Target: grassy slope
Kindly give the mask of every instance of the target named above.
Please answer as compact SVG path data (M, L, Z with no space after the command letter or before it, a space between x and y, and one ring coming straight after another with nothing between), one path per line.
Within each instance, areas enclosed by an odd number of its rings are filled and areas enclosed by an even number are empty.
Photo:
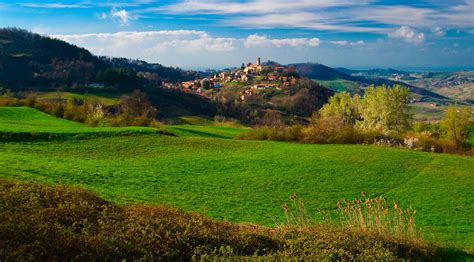
M118 95L102 94L82 94L67 92L42 92L37 94L37 99L42 100L59 99L74 100L72 99L91 100L96 100L105 105L111 105L118 104L120 99Z
M176 135L182 137L201 137L220 138L224 138L229 139L233 138L239 134L248 131L246 128L227 127L219 126L207 126L185 125L173 125L171 126L167 126L166 129Z
M0 132L25 132L48 133L80 133L103 132L137 131L152 131L155 129L140 127L113 128L105 127L96 127L98 128L89 127L80 123L58 118L31 108L25 107L0 107L0 117L1 121Z
M273 142L241 141L191 137L171 137L155 135L109 137L77 141L17 143L0 143L0 176L51 183L77 184L96 191L105 197L118 203L132 202L165 203L188 209L207 213L213 217L239 221L251 221L269 225L284 220L280 205L295 191L306 203L309 212L319 207L333 210L338 199L358 196L363 191L370 193L383 193L394 199L399 200L402 206L412 205L418 211L417 222L430 238L466 247L472 250L474 246L474 216L471 212L474 208L474 158L433 154L381 147L340 145L305 145ZM4 113L0 125L6 122Z
M410 104L411 113L413 114L414 119L419 120L438 120L442 119L446 111L447 107L448 106L440 106L432 107L430 104L432 103L413 103L415 104Z
M315 81L324 86L328 87L333 90L337 92L348 91L348 92L352 92L357 91L360 85L359 83L342 79L332 80L322 80L312 79Z

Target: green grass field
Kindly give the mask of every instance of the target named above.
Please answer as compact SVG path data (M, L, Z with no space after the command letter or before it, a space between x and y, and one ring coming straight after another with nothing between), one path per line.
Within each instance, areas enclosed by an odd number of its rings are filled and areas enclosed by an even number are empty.
M75 99L86 100L95 100L100 102L101 104L106 105L113 105L118 104L120 100L120 96L116 95L104 94L83 94L68 92L44 92L36 94L37 99L40 100L55 100L60 99L71 100Z
M258 141L243 141L205 137L186 136L186 132L215 133L216 127L210 128L185 126L179 131L173 126L183 137L174 137L155 134L139 134L128 136L101 137L83 140L12 142L0 142L0 177L56 184L78 185L97 192L102 196L117 203L135 202L169 204L188 210L203 212L213 217L235 221L247 221L270 225L284 221L284 216L281 206L291 193L297 193L300 199L304 200L309 213L313 213L315 208L334 210L339 199L357 197L362 192L383 194L405 207L410 205L417 210L417 222L427 238L448 245L456 245L474 251L474 180L474 159L470 157L426 153L400 149L358 145L311 145ZM26 121L32 129L50 131L56 129L51 124L63 121L32 111L23 116L25 108L0 108L0 131L14 128ZM239 131L229 130L222 137L230 137ZM48 119L52 121L50 125L39 126Z
M330 80L326 81L320 80L313 80L315 81L322 85L327 87L337 92L347 91L350 92L354 92L358 90L356 89L359 89L360 84L356 82L342 79L338 79L334 80Z
M89 127L83 124L76 122L58 118L31 108L25 107L0 107L0 122L1 120L0 132L5 133L5 132L32 133L83 133L106 132L138 131L148 131L152 132L157 130L151 128L139 127L125 127L121 128L99 127Z
M178 136L183 137L199 137L220 138L231 139L235 137L239 134L246 132L249 129L243 128L230 127L220 126L207 126L185 125L174 125L170 126L166 126L165 129Z

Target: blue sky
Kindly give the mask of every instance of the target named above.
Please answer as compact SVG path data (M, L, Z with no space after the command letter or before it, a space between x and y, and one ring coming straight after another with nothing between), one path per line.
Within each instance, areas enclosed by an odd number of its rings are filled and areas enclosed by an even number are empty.
M0 0L0 27L18 27L61 39L86 48L98 55L116 56L141 59L166 65L198 69L237 66L244 62L253 61L257 55L264 60L273 60L283 63L306 62L317 62L333 66L342 66L352 68L382 67L431 69L458 68L474 68L474 0L423 0L419 1L369 0L229 0L222 1L206 0L189 0L73 1L36 1L32 0L16 1Z

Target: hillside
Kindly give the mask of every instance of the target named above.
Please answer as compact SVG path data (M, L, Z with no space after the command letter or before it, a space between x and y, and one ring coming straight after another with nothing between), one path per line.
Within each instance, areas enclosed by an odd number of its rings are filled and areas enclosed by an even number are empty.
M106 104L115 103L110 98L117 98L136 89L146 90L152 98L155 107L159 108L159 118L173 117L179 115L199 115L214 116L216 112L216 105L208 99L184 93L161 89L162 81L183 81L195 78L197 73L182 70L177 68L166 67L159 64L150 64L143 61L118 58L96 57L86 50L67 43L63 41L42 36L18 29L0 29L0 95L8 89L15 92L20 91L30 91L39 92L39 99L54 97L54 93L59 89L69 92L65 99L74 98L79 99L98 98Z
M402 75L408 73L406 72L390 68L385 69L383 68L379 68L364 70L353 70L345 68L339 67L335 69L349 75L358 76L372 77L385 78L390 78L394 75Z
M59 87L70 88L78 88L90 86L128 91L138 88L161 86L161 81L182 81L194 78L195 73L173 68L165 67L159 64L149 64L143 61L116 58L96 57L84 48L80 48L60 40L53 39L23 30L11 28L0 29L0 85L8 88L14 91L19 90L31 90L42 91Z
M474 186L473 159L469 157L426 153L392 148L358 145L311 145L270 142L246 141L188 136L176 137L153 134L131 136L120 136L98 137L82 140L58 140L0 143L0 162L9 164L0 166L0 177L56 184L77 185L92 190L108 200L118 203L146 203L169 204L186 210L202 212L214 218L271 225L285 221L280 205L294 192L303 200L312 219L319 220L313 210L320 208L329 212L335 212L335 203L342 198L352 199L364 192L371 194L384 194L390 201L398 201L403 206L411 206L417 210L416 221L428 239L446 243L451 243L469 250L474 249L473 202L472 187ZM13 120L6 115L22 114L23 108L12 108L13 112L0 115L0 127L11 126ZM29 121L28 126L36 132L48 131L48 127L40 126L40 122ZM18 126L29 118L35 118L40 116L16 117ZM196 126L193 131L201 131Z
M407 77L403 77L401 80L412 85L424 88L440 94L456 101L463 103L474 104L474 71L462 71L458 72L442 72L420 73L412 73Z
M72 139L83 139L95 137L104 137L124 135L131 135L161 133L159 129L143 127L90 127L80 123L55 117L32 108L24 107L0 107L0 119L2 119L0 129L0 141L44 141L55 140L60 141Z
M298 64L290 64L289 66L294 67L298 73L304 76L326 85L337 91L342 91L346 89L350 92L359 94L363 93L363 89L368 86L373 85L377 86L382 85L390 86L399 85L409 88L411 92L420 96L426 99L445 99L447 98L432 91L408 84L404 82L383 78L378 75L375 77L371 77L371 75L351 74L352 71L348 69L342 69L342 71L320 64L314 63L300 63ZM374 70L370 73L380 72L380 70Z

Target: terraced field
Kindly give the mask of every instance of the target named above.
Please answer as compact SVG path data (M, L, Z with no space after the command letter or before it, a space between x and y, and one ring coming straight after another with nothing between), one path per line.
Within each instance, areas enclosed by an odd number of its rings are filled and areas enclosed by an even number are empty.
M384 194L392 201L396 200L404 207L411 206L418 211L416 220L427 238L449 245L456 245L474 252L474 191L474 159L469 157L435 154L390 148L357 145L306 145L274 142L244 141L206 137L186 136L200 132L228 138L240 131L205 127L173 126L179 137L150 134L118 135L77 140L63 140L16 142L0 142L0 177L56 184L78 185L97 192L102 196L117 203L138 202L168 204L188 210L203 212L212 217L235 221L249 221L269 225L281 222L285 219L280 205L294 192L305 202L308 212L316 220L320 219L314 214L317 207L334 212L338 199L359 197L361 192ZM37 112L24 113L26 108L0 108L0 130L31 130L49 132L71 132L76 128L90 128L65 122ZM51 125L39 125L45 121L51 121Z

